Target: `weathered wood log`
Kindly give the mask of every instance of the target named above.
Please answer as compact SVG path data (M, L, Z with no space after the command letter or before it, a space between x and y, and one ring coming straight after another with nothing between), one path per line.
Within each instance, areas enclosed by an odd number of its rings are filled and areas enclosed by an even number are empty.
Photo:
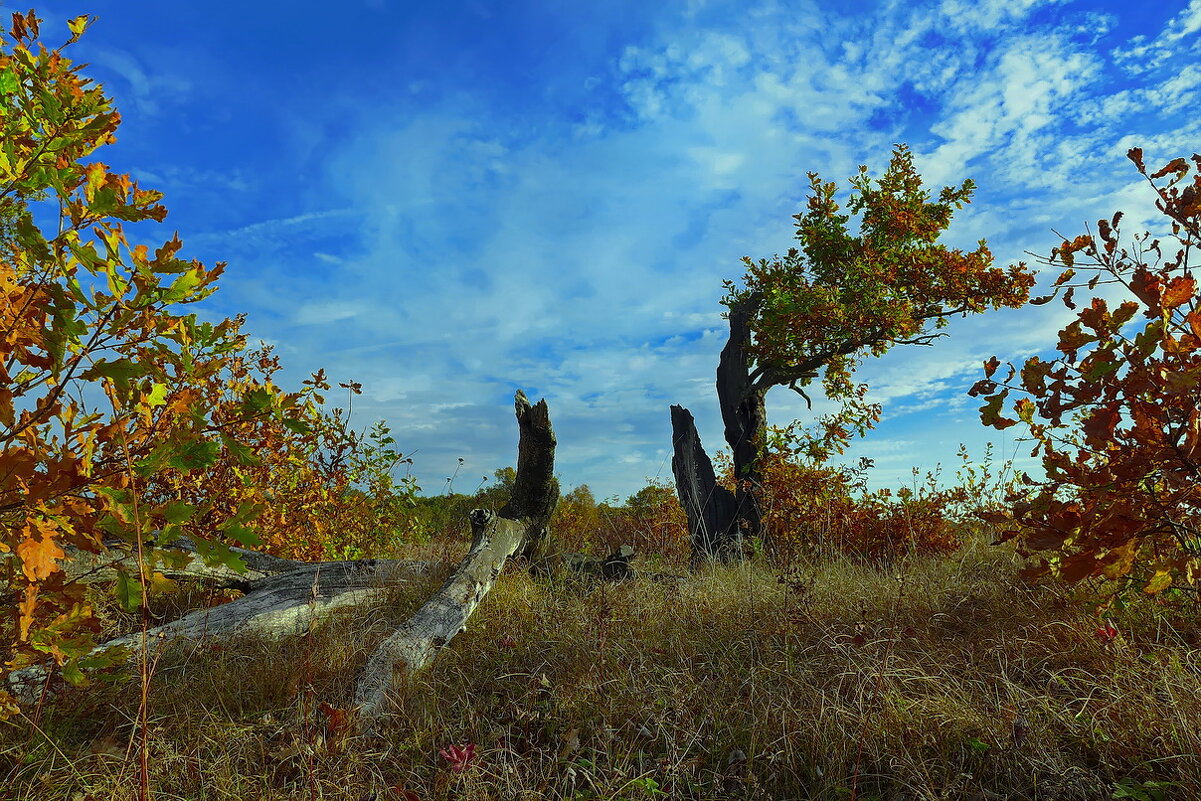
M361 725L370 730L386 710L388 695L398 681L427 665L439 649L465 628L467 619L490 590L508 558L522 553L535 568L547 560L547 527L560 491L553 474L555 439L545 401L532 406L520 390L514 399L520 432L517 475L511 497L499 514L477 509L471 515L473 541L467 555L441 588L408 620L395 630L372 654L356 686L355 701ZM104 643L97 651L125 645L132 655L141 655L144 645L254 633L273 637L299 633L335 609L357 606L379 597L406 576L433 568L432 563L391 560L307 563L281 559L245 549L235 549L246 567L245 573L204 563L195 544L182 538L169 546L176 554L154 569L171 577L192 579L220 587L236 587L246 595L215 608L198 610L158 627ZM135 556L117 547L99 555L74 551L64 565L72 579L85 582L113 580L118 569L139 570ZM633 548L625 546L605 559L578 560L567 569L596 570L602 578L614 580L632 577ZM14 694L28 702L40 692L51 674L47 666L31 666L8 675Z
M371 656L356 685L355 702L360 726L367 731L373 730L387 708L389 693L403 680L429 663L438 650L464 629L468 618L492 587L508 558L522 552L536 565L544 559L548 523L558 498L558 486L553 474L555 439L545 399L533 406L519 389L514 399L519 428L518 464L512 495L498 515L486 510L474 510L471 515L473 539L470 551L440 589L415 614L383 642Z
M465 629L467 620L492 587L507 559L520 551L526 543L527 530L524 522L499 517L490 510L476 509L471 514L473 541L468 554L439 590L416 612L379 645L368 661L357 683L354 702L361 723L368 729L385 712L389 694L394 688L398 677L410 675L428 664L439 649L447 645L454 636Z
M199 551L194 541L187 537L179 537L168 545L157 545L158 558L152 569L168 578L190 580L210 586L248 591L255 580L308 567L311 563L281 558L237 546L227 546L229 550L238 556L245 568L243 573L223 564L208 564ZM108 540L104 552L94 553L71 546L65 548L67 558L60 563L69 580L84 583L107 583L116 579L118 568L134 575L138 574L138 561L130 543L118 540Z
M741 550L735 495L717 482L711 460L702 446L692 413L677 404L670 407L673 436L672 470L675 477L678 497L687 514L693 568L710 559L730 560Z
M143 642L152 647L180 640L196 641L250 634L277 638L302 633L337 609L362 605L381 597L391 587L432 568L433 563L402 560L359 560L342 562L297 563L301 567L274 575L263 575L247 582L245 596L215 607L199 609L166 624L107 641L92 652L100 653L116 647L128 647L131 657L139 657ZM48 666L34 665L11 673L8 679L14 695L27 703L39 694L49 675Z

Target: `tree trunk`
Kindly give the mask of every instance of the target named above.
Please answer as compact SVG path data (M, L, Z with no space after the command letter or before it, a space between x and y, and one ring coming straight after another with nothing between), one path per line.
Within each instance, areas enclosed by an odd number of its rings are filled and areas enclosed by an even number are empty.
M672 469L675 477L678 497L687 515L692 555L692 564L694 568L707 559L720 559L726 562L740 551L736 516L737 506L735 495L717 483L715 473L710 459L702 447L693 417L689 411L674 404L670 409L673 435L673 450Z
M759 298L752 296L731 305L729 313L730 337L720 355L716 384L719 404L725 428L725 438L731 450L736 484L735 496L738 533L730 541L762 536L762 519L759 496L763 478L758 463L766 432L765 389L757 388L750 379L751 358L745 350L750 341L750 319Z

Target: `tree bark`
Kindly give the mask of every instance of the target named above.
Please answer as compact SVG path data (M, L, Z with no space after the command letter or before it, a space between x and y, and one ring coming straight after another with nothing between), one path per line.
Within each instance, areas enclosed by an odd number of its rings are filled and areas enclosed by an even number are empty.
M758 498L763 482L758 460L766 435L765 388L752 382L750 372L752 360L746 349L750 342L750 320L759 301L757 296L752 295L731 305L728 315L730 330L729 338L720 355L716 378L719 405L725 427L724 434L731 451L736 483L735 498L738 533L731 535L731 541L762 536L762 515Z
M672 469L675 477L678 497L687 515L693 565L694 569L709 558L727 561L741 549L738 539L737 506L735 495L717 483L712 463L703 448L691 413L681 406L673 405L670 410L673 434L673 448Z

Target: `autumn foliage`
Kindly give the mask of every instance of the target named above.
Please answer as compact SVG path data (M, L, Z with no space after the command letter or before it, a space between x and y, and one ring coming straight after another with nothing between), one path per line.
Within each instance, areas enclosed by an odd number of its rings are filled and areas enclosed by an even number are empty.
M860 235L848 232L849 214L840 214L836 185L810 173L810 192L805 213L794 216L800 248L790 250L785 257L755 262L744 258L747 271L741 288L727 281L727 305L755 296L754 336L747 349L761 373L788 376L803 368L797 378L803 387L822 369L828 380L845 374L860 354L880 355L908 340L929 341L929 328L942 329L950 317L1025 303L1034 278L1024 267L996 268L983 240L969 253L936 243L949 225L955 210L970 202L975 186L969 178L959 188L944 187L934 202L914 167L909 148L899 144L884 175L874 184L863 165L851 182L853 191L846 210L860 216Z
M280 556L299 559L353 558L371 555L413 534L411 502L416 486L411 478L395 479L395 470L408 460L398 451L386 425L381 423L368 432L358 432L349 426L349 411L325 408L331 386L322 370L312 375L297 393L283 393L273 379L282 367L269 346L229 353L221 370L186 388L189 397L208 408L211 421L222 433L222 449L215 460L187 473L158 470L147 475L144 491L148 498L174 501L188 516L188 533L203 540L232 540ZM272 419L269 409L281 398L291 412L285 418ZM357 383L344 382L339 386L352 398L362 390ZM230 522L246 517L251 512L254 526Z
M170 557L160 547L188 535L207 558L240 567L229 545L261 543L254 521L267 510L266 545L279 553L306 554L343 547L334 530L360 498L380 488L388 504L398 495L382 476L400 459L384 429L375 440L348 432L342 417L321 410L322 377L300 392L286 393L269 380L278 367L267 353L247 353L240 320L205 323L185 309L213 292L223 268L181 258L182 241L175 235L155 249L128 241L123 224L165 219L161 196L91 158L97 149L113 141L120 119L108 97L57 49L39 44L39 21L32 12L14 14L8 37L0 41L0 587L10 602L0 606L0 634L6 641L1 674L52 656L68 679L79 680L82 669L99 662L90 652L91 608L82 586L69 580L61 565L72 549L95 552L113 549L138 555L138 569L122 573L115 587L120 601L130 611L140 608L148 591L170 587L154 567ZM359 521L358 547L392 523L377 516ZM69 21L70 45L83 33L90 20L82 16ZM0 717L17 711L12 696L0 690ZM285 518L275 504L292 504Z
M1149 175L1138 147L1127 154L1157 194L1156 205L1171 227L1163 241L1144 232L1125 247L1119 241L1120 212L1097 223L1097 230L1063 242L1046 262L1062 267L1052 297L1057 294L1075 318L1059 332L1055 359L1029 358L1019 369L1010 365L1003 379L996 378L997 358L985 364L986 377L971 389L987 401L981 410L983 422L1001 430L1023 421L1035 443L1032 455L1040 457L1046 478L1026 479L1023 491L1010 494L1011 514L991 516L1024 551L1040 557L1032 573L1075 581L1090 577L1138 581L1152 594L1173 585L1197 586L1201 542L1201 309L1190 257L1201 242L1201 156L1175 159ZM1022 395L1011 403L1013 417L1004 416L1011 393ZM1086 301L1077 297L1078 290L1092 294Z
M844 465L811 458L801 446L788 446L785 440L775 437L763 457L763 517L766 547L773 562L784 566L803 556L816 557L845 556L866 564L887 565L907 555L949 554L960 547L964 534L961 510L970 497L969 489L961 484L944 488L936 474L928 474L924 480L896 489L868 489L867 475L872 465L871 459L860 459L856 465ZM732 464L722 458L726 483L733 482ZM769 429L773 435L782 429Z

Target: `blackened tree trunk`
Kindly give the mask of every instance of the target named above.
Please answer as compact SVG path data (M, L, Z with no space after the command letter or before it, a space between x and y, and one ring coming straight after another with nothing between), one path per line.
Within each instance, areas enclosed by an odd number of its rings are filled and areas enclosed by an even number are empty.
M741 538L736 516L737 506L734 494L717 483L713 466L700 441L693 417L689 411L678 405L670 407L673 435L673 452L672 467L676 482L678 497L687 514L692 556L692 564L694 568L706 559L729 560L741 552Z
M762 537L762 515L758 498L762 483L762 474L758 459L765 441L766 427L765 396L770 384L752 381L751 370L753 361L746 349L750 342L750 320L759 301L758 296L752 295L731 306L729 314L730 337L720 355L716 385L720 409L725 427L724 434L731 451L736 485L735 496L736 508L735 517L741 538Z

